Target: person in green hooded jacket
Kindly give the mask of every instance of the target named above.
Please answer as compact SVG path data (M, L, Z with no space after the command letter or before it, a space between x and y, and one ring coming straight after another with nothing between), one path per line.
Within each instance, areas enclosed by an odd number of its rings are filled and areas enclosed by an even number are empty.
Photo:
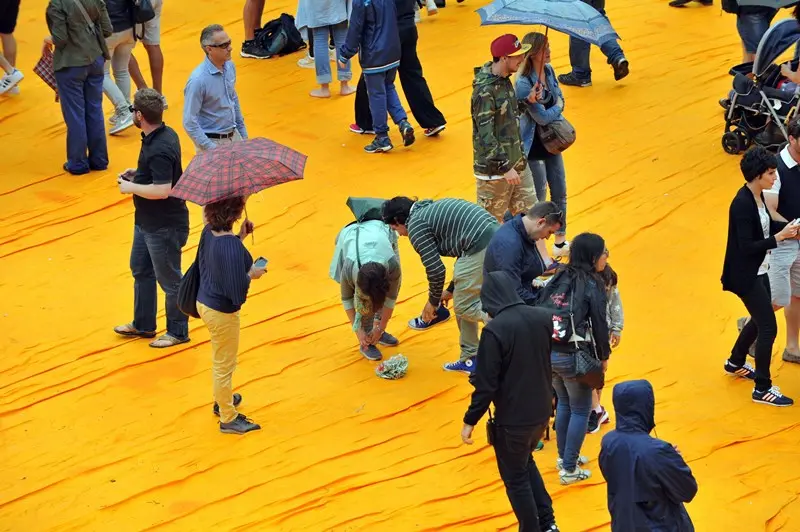
M383 358L376 344L395 347L400 341L385 330L392 315L399 292L401 273L398 249L398 234L380 220L369 220L349 224L344 227L337 236L334 255L330 268L330 277L340 285L342 303L359 342L361 355L374 362Z

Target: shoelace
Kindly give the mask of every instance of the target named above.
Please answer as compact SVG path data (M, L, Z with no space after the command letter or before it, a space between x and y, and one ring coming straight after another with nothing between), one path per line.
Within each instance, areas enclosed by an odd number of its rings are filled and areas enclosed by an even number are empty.
M742 367L752 372L755 372L755 368L749 363L745 363Z
M778 386L772 386L768 391L768 393L770 393L774 395L779 398L783 397Z

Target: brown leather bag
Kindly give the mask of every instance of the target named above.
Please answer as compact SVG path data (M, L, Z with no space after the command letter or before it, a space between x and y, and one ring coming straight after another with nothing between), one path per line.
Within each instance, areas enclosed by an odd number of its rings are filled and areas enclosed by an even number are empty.
M559 154L571 146L576 141L576 133L574 128L568 120L562 118L545 125L537 125L536 130L545 149L552 154Z

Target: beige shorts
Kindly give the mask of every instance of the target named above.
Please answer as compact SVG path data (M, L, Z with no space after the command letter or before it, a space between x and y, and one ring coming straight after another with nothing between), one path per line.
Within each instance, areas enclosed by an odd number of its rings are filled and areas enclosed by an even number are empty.
M524 213L534 205L537 200L531 168L527 164L525 169L519 173L520 179L520 185L511 185L504 179L487 180L476 178L477 186L477 204L484 208L502 223L505 212L509 210L512 215Z
M152 2L155 12L155 17L149 21L141 25L137 25L136 30L137 36L140 36L141 42L145 45L150 45L154 46L160 44L160 38L161 16L163 0L154 0Z

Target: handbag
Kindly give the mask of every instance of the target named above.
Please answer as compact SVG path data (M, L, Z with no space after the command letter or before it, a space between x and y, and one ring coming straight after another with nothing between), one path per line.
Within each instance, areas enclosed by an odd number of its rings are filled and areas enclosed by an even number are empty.
M57 103L59 99L57 83L54 72L53 59L53 53L47 48L32 70L55 92L55 96Z
M562 114L561 118L545 125L536 124L536 133L539 137L546 151L553 155L561 153L571 146L576 141L576 132L572 125ZM528 77L532 83L532 78Z
M548 153L555 155L564 151L572 145L576 139L576 133L574 128L568 120L562 117L561 119L552 122L546 125L537 125L536 130L544 147Z
M602 389L604 385L604 374L602 364L596 353L596 347L594 341L591 319L588 320L589 326L588 333L589 341L581 343L575 337L574 341L576 349L575 358L575 366L576 380L587 385L593 389ZM570 296L570 319L573 337L577 336L576 335L572 302L574 291Z
M143 24L155 18L156 14L151 0L134 0L133 5L133 10L134 22L137 24Z
M197 308L197 298L199 290L200 281L199 260L202 252L205 234L207 230L207 225L201 233L200 239L195 260L189 267L182 278L178 289L177 300L177 305L180 311L189 317L200 318Z
M491 408L489 408L488 411L489 418L486 423L487 443L491 446L493 446L496 440L496 431L497 427L495 423L491 412Z

